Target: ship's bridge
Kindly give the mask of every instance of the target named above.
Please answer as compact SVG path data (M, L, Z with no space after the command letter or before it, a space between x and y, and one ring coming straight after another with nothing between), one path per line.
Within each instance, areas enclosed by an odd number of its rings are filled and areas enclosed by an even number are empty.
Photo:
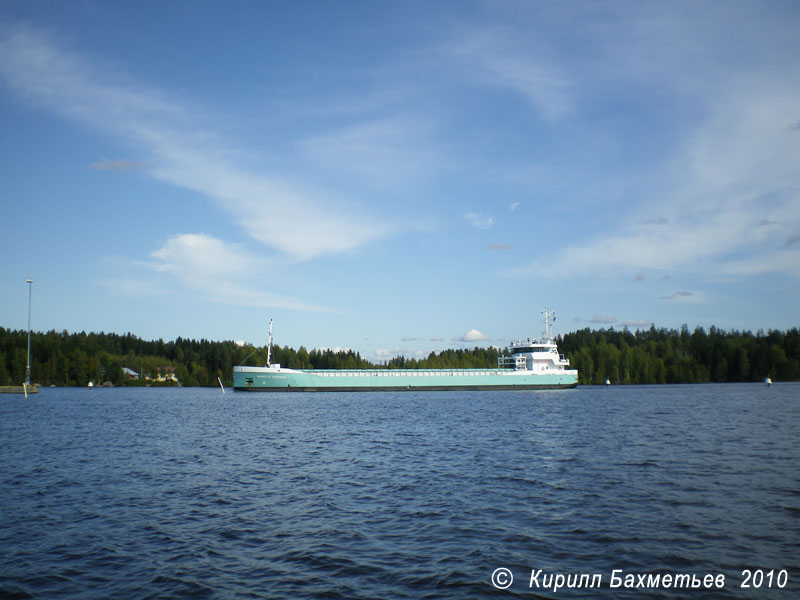
M526 353L551 352L556 351L556 346L554 343L538 342L529 338L526 342L519 341L511 343L511 355Z
M510 344L510 356L502 356L498 358L498 367L508 369L553 372L562 371L569 366L569 362L564 355L558 353L557 345L551 340L539 341L529 338L524 341L517 341Z

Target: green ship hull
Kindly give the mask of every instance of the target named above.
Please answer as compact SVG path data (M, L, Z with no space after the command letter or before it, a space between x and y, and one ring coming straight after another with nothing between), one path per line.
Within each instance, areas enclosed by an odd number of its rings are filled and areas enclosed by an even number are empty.
M479 369L357 370L298 370L270 367L256 367L236 366L234 370L234 388L239 391L302 392L367 391L400 391L407 390L430 391L463 390L520 390L573 388L577 386L577 372L570 371L554 374L523 372L506 369Z

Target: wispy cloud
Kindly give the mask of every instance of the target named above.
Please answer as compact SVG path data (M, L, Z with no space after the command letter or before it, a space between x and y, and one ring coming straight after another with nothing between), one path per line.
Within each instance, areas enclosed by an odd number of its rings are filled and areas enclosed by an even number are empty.
M90 164L89 167L94 170L109 171L118 171L137 170L145 168L143 163L142 163L125 159L110 160L104 157L102 160Z
M634 11L630 17L615 13L612 26L622 32L622 39L612 38L601 46L603 66L613 64L615 73L597 72L586 86L576 79L573 98L603 90L612 82L625 86L635 85L671 97L691 109L669 130L669 152L640 173L625 193L639 199L610 226L579 239L569 240L557 253L542 255L535 262L507 271L511 277L573 276L577 273L612 273L627 277L643 272L680 270L706 276L723 272L741 277L770 272L800 273L800 246L794 245L778 251L775 239L786 239L800 229L800 170L796 167L800 149L800 135L789 125L797 123L797 100L800 90L796 61L789 61L788 46L781 42L778 54L749 57L732 70L727 61L715 59L732 51L730 31L737 31L749 9L740 5L730 14L718 15L727 22L706 40L695 34L694 25L682 14L665 11L662 19L649 19ZM701 7L696 10L707 17L709 9ZM788 37L789 24L779 32ZM693 56L705 57L695 64ZM630 52L640 47L647 52ZM753 18L765 18L753 11Z
M244 250L236 244L230 244L206 234L181 234L171 236L162 247L151 253L152 267L157 271L175 277L187 287L223 303L264 308L285 308L310 311L327 311L324 308L308 305L296 299L255 288L244 282L263 278L270 270L270 263Z
M696 296L694 292L686 290L679 290L666 295L661 297L662 300L672 300L691 297Z
M599 237L590 242L566 247L555 256L546 256L529 265L507 270L507 275L521 277L539 275L558 277L566 273L611 272L636 274L637 281L643 270L669 271L679 269L708 276L717 273L737 273L744 275L745 271L736 267L742 262L742 256L748 256L749 274L785 271L789 274L800 274L800 256L797 246L789 245L778 251L772 239L800 226L800 195L766 197L749 193L743 189L752 183L742 182L727 194L721 190L697 200L696 205L684 206L700 191L688 191L674 207L681 217L675 224L654 229L632 225L624 226L612 234ZM781 217L778 231L770 232L772 228L758 227L760 213L765 210Z
M798 252L798 244L794 243L788 247L782 246L776 249L773 254L757 256L730 261L720 267L719 274L723 276L745 277L770 273L783 273L800 277L800 252Z
M603 315L594 315L591 319L585 319L575 318L575 322L586 322L595 325L613 325L619 321L616 317ZM651 321L639 320L625 320L620 323L623 327L632 328L642 328L649 327L652 323Z
M660 217L655 217L651 218L647 218L640 222L642 225L651 226L656 226L669 225L670 221L668 218Z
M556 119L568 113L572 107L570 78L552 61L536 60L534 55L522 46L521 38L506 31L485 29L479 30L464 30L443 49L444 55L460 66L465 78L475 85L505 89L516 94L527 101L545 119Z
M218 303L261 308L281 308L320 312L329 312L327 308L309 305L294 298L273 293L253 286L251 281L267 281L274 267L270 262L247 251L237 244L229 244L208 234L179 234L171 236L156 250L151 253L147 261L130 261L118 258L114 260L114 274L102 280L101 284L117 293L141 295L159 295L170 294L176 289L185 289Z
M618 322L616 317L601 315L595 315L591 318L585 321L594 324L612 324Z
M474 227L478 229L487 230L491 228L494 223L494 219L490 216L480 213L471 212L464 215L464 218Z
M238 245L226 243L208 234L178 234L170 236L161 247L150 254L153 261L151 265L156 271L167 273L195 284L204 284L209 281L213 281L226 274L242 276L254 270L263 271L262 261L246 252Z
M325 131L299 140L295 145L314 167L335 173L337 177L355 177L377 187L395 187L401 183L406 189L413 183L437 174L446 161L430 140L429 124L419 117L414 118L402 115L358 121L331 131Z
M493 251L500 251L512 249L516 246L510 243L493 243L486 246L486 250Z
M628 320L621 323L624 327L637 329L644 328L649 328L653 324L651 321L641 320Z
M219 203L250 236L262 243L300 259L350 250L391 235L397 230L397 225L368 215L368 208L356 205L353 198L341 198L280 177L251 172L235 161L238 152L220 139L220 135L204 126L206 120L202 110L192 109L192 100L173 98L159 90L109 74L91 61L59 46L38 30L20 26L0 31L0 75L22 96L60 115L119 137L149 155L147 173L163 181L205 194ZM131 165L120 161L100 161L94 168L113 169Z

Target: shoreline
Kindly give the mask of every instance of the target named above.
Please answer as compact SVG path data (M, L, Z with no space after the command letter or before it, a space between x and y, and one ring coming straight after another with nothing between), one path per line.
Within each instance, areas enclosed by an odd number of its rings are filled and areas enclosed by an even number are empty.
M29 386L17 385L19 386L0 386L0 394L37 394L39 391L39 386L33 384Z

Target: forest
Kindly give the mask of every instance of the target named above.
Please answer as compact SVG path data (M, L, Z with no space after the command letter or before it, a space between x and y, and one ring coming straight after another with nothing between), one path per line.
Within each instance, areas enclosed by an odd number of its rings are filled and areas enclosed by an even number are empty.
M699 327L691 332L684 325L679 331L652 328L645 330L583 329L557 337L558 348L578 371L581 384L600 384L608 380L616 384L702 383L710 382L755 382L770 376L774 381L800 381L800 331L796 328L786 331L752 332L722 331L712 326L708 332ZM182 386L216 386L218 377L226 386L232 385L232 366L265 364L267 348L216 341L186 339L147 341L130 334L98 333L76 333L49 331L31 333L31 381L44 386L85 386L90 381L115 385L157 385L166 373L173 373ZM343 351L295 349L273 345L272 362L299 369L491 368L496 366L498 356L508 351L495 348L449 349L418 359L399 356L380 364L372 363L353 351ZM27 332L0 328L0 385L20 384L24 380L27 360ZM131 376L132 370L141 377ZM159 384L169 385L169 379Z
M633 384L754 382L769 377L776 381L800 381L800 332L796 327L788 331L750 332L725 332L712 326L708 332L699 327L690 333L684 325L680 331L652 328L634 333L627 330L595 330L585 329L566 334L558 342L560 352L564 353L579 372L580 382L586 384L600 384L607 380L620 384Z

